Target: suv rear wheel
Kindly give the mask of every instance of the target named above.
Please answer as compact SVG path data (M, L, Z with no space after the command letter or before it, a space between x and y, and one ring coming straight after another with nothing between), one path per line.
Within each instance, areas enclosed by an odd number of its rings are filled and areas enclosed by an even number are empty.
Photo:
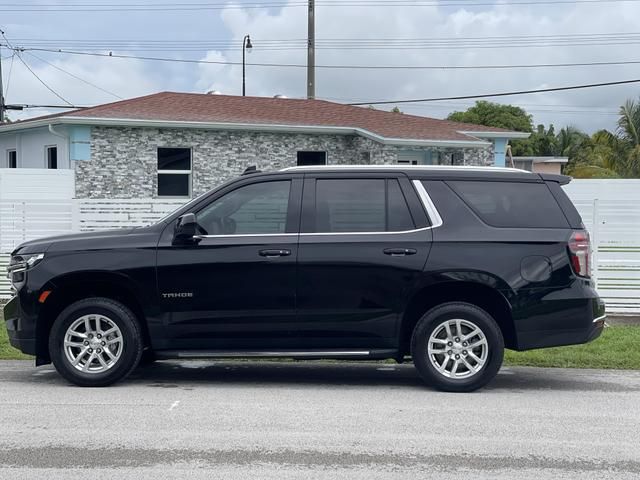
M504 341L500 330L496 322L487 312L472 304L455 302L443 304L428 311L418 322L412 335L411 350L413 361L421 377L428 383L441 390L456 392L468 392L483 387L496 376L502 364L504 352Z
M110 299L97 297L77 301L63 310L53 324L49 340L49 349L52 362L59 373L69 381L77 385L97 387L110 385L126 377L139 363L143 348L141 332L135 315L125 305Z

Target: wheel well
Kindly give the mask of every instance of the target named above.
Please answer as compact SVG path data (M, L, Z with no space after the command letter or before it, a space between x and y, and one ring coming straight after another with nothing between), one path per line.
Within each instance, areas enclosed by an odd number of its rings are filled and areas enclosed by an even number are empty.
M134 293L121 284L106 280L84 280L67 282L62 286L55 288L44 304L39 314L36 351L38 364L50 362L48 347L48 341L51 328L58 315L68 306L78 300L93 297L105 297L119 302L131 309L140 325L143 336L144 347L150 346L150 337L147 324L142 306Z
M483 309L494 318L501 330L505 343L506 348L516 348L517 339L510 306L506 299L495 289L480 284L453 282L427 287L417 292L410 302L403 316L400 342L403 355L409 355L411 338L415 326L424 313L436 306L453 301L470 303Z

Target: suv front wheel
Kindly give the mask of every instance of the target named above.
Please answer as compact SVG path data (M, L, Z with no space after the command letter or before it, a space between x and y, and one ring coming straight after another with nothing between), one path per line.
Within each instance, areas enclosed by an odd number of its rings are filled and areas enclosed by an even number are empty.
M504 352L504 341L500 329L495 321L487 312L472 304L457 302L443 304L428 311L417 323L412 336L411 345L411 354L417 370L424 381L443 391L460 392L468 392L481 388L496 376L502 364Z
M106 298L95 297L77 301L63 310L53 324L49 339L49 350L52 361L58 372L69 381L79 386L99 387L110 385L126 377L138 364L142 355L143 343L139 325L135 316L126 306L116 301Z

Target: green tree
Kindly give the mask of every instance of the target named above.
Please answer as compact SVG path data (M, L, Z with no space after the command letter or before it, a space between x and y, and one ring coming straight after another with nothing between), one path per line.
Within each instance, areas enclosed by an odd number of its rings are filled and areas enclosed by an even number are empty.
M394 106L394 107L391 111L391 112L396 113L403 113L399 108L398 106Z
M527 113L524 109L516 106L499 104L486 101L478 101L475 105L463 112L453 112L448 116L448 120L500 128L516 131L527 132L533 132L532 116Z

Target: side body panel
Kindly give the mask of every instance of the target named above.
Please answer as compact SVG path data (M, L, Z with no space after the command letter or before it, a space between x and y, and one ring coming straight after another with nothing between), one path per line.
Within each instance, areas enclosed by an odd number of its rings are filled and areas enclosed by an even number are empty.
M354 175L327 175L318 174L305 176L302 229L299 243L297 294L298 316L298 332L301 343L316 348L333 347L397 349L398 329L403 312L420 277L431 247L431 232L416 194L405 176L399 180L417 225L415 230L402 233L371 232L363 233L314 233L315 179L348 179ZM389 249L412 252L407 255L389 255ZM397 178L397 176L374 175L366 178Z
M547 346L586 342L593 333L592 320L604 313L603 307L590 281L575 276L570 265L566 242L572 234L569 226L565 229L494 228L484 223L443 180L429 180L423 182L445 220L443 225L434 231L432 251L425 272L424 282L434 285L441 282L462 281L483 285L498 290L507 301L510 307L517 339L516 349L523 350Z

